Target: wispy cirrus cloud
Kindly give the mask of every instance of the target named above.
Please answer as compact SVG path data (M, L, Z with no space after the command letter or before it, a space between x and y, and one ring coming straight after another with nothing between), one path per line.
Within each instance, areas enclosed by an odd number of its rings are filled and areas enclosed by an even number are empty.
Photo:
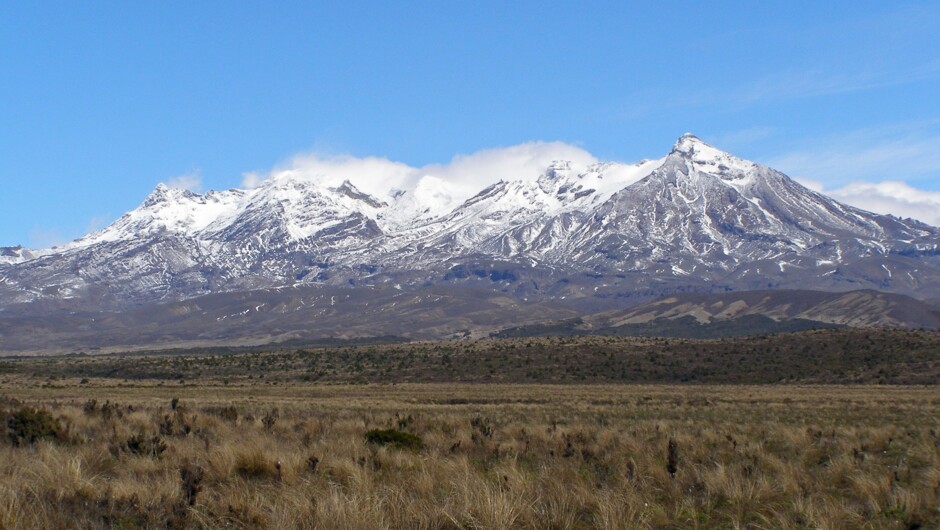
M940 134L938 121L933 122L900 124L857 130L806 140L764 161L768 165L789 174L826 182L835 185L863 179L905 180L909 181L934 180L940 177Z
M920 81L940 78L940 61L932 60L900 71L895 68L886 67L874 70L834 73L825 68L783 71L765 76L754 81L737 91L730 92L727 96L730 102L745 104L768 100L793 99L841 94L904 85Z
M791 175L805 185L848 204L878 213L914 218L935 226L940 226L940 169L940 133L936 130L940 122L925 122L912 124L898 124L877 128L859 130L823 138L815 138L762 162Z
M694 84L672 79L670 83L641 89L631 95L614 110L621 118L636 119L661 112L691 109L700 109L710 114L739 111L762 104L872 91L940 80L940 48L936 36L936 21L940 16L940 4L921 3L916 5L886 4L879 9L854 11L836 19L814 24L811 20L801 24L796 34L784 24L770 24L759 30L749 29L733 38L737 41L745 42L768 57L765 63L760 56L750 56L749 68L743 69L717 61L700 62L691 67L689 76L694 76ZM694 70L701 63L709 65L708 72Z

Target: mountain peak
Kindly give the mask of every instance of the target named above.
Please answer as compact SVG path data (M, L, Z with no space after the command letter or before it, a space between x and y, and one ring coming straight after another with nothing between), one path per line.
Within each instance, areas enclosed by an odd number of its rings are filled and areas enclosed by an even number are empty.
M705 143L699 138L691 133L687 132L680 137L675 143L672 150L673 153L679 153L685 155L693 155L704 151L711 150L720 153L720 151Z
M167 185L161 182L157 184L157 185L146 198L143 204L144 207L154 206L155 205L167 201L172 191Z
M737 157L710 145L690 133L686 133L678 139L674 146L670 156L677 156L689 162L700 171L720 176L723 180L738 180L755 167L754 163Z
M182 197L190 198L197 196L193 192L183 189L170 187L161 182L153 190L147 197L142 205L146 207L154 206L161 203L178 200Z
M350 180L346 179L340 185L332 190L355 200L360 201L374 208L380 208L388 206L386 202L381 202L371 195L362 191L353 184Z

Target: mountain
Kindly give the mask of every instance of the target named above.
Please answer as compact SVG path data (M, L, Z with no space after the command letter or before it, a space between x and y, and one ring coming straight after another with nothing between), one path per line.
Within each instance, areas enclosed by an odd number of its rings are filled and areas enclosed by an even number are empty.
M32 353L94 351L125 351L157 347L162 348L257 345L290 342L312 343L325 339L353 339L361 337L391 337L421 340L457 337L484 336L501 327L577 317L577 311L547 302L525 302L494 290L460 286L425 287L407 290L391 286L363 287L298 286L211 294L176 302L156 303L134 308L110 310L87 306L63 305L57 301L46 300L0 312L0 352Z
M779 172L721 151L688 134L681 137L666 156L634 165L606 163L583 167L566 161L553 162L538 178L500 181L467 198L455 196L440 179L425 176L414 188L370 195L348 181L334 186L288 171L249 190L211 191L203 195L159 185L142 204L102 230L56 249L0 248L0 320L37 311L129 311L155 304L170 304L223 293L258 293L273 289L395 289L414 293L433 287L494 292L520 303L550 304L559 310L587 313L626 308L680 293L716 293L766 289L806 289L838 292L871 289L924 299L940 297L940 231L921 222L865 212L808 189Z

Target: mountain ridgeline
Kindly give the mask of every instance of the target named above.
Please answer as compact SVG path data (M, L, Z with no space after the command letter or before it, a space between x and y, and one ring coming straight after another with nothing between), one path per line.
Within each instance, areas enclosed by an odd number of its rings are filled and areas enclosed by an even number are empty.
M493 310L505 325L522 325L544 319L628 309L660 298L690 293L706 295L755 290L806 290L843 292L866 289L928 300L940 298L940 231L919 221L865 212L808 189L778 171L732 156L685 134L665 157L632 165L605 163L582 168L565 161L556 161L537 178L496 182L468 199L443 207L431 189L390 190L381 196L369 195L348 181L336 187L290 173L271 178L251 190L211 191L202 195L159 185L141 205L105 228L59 248L32 250L16 247L0 247L0 326L6 340L17 334L12 322L39 322L44 315L90 316L102 312L127 314L151 306L184 308L189 318L210 317L198 300L244 300L249 313L266 313L266 338L289 337L297 325L316 330L317 321L304 299L332 292L330 305L317 307L354 327L364 305L342 303L366 294L393 314L401 297L460 296L465 310L444 309L429 335L442 336L487 326L471 315ZM93 334L99 327L88 322L84 329ZM234 337L238 330L216 334L208 335Z

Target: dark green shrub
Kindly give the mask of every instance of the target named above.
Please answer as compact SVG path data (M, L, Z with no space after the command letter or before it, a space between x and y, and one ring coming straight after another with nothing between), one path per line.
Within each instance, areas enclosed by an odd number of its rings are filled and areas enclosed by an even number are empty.
M64 437L64 432L58 419L52 417L50 413L43 409L34 409L30 407L22 407L6 420L8 435L13 444L18 446L24 443L32 444L41 439L55 439Z
M367 443L378 445L388 445L399 449L418 450L422 449L424 445L421 438L413 434L393 429L376 429L366 432L365 436Z

